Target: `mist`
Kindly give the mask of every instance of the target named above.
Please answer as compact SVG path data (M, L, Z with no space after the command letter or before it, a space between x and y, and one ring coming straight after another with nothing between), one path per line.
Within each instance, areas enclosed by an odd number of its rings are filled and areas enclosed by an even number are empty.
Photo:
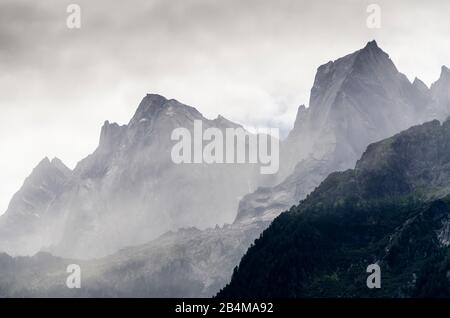
M400 70L412 81L416 75L429 85L438 78L441 64L450 64L449 21L447 14L450 4L446 1L377 1L382 9L381 29L368 29L366 23L368 1L277 1L198 1L134 1L132 6L119 1L77 1L81 8L81 29L66 28L67 6L73 2L52 0L36 2L3 0L0 4L0 110L0 142L2 155L0 159L0 177L4 181L0 193L0 214L5 211L10 200L39 161L45 157L58 157L71 168L96 148L102 123L106 120L126 124L133 114L138 103L146 93L158 93L196 107L209 119L221 114L247 128L278 127L284 137L292 127L299 104L308 104L311 84L317 67L331 58L344 55L374 38L391 55Z

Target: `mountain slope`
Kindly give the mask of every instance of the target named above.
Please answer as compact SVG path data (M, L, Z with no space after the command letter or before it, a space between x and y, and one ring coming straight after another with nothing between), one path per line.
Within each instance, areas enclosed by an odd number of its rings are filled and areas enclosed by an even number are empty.
M317 189L296 207L278 217L249 250L234 273L230 284L219 293L219 297L437 297L450 297L450 259L449 236L450 214L450 153L448 145L450 138L450 120L440 124L437 120L407 130L386 140L370 145L353 170L331 174ZM382 271L382 288L378 290L368 289L365 284L368 275L365 270L371 263L378 263Z
M201 120L204 128L216 127L222 130L238 125L225 120L207 120L196 109L158 95L149 95L144 98L134 116L126 127L119 127L106 123L102 130L100 145L92 155L79 163L73 172L82 179L79 190L73 194L76 202L83 202L82 206L77 205L70 208L72 212L62 239L51 251L57 255L83 257L96 257L117 251L119 248L147 242L170 230L194 226L202 229L233 221L239 198L246 193L252 184L254 168L250 165L190 164L175 165L171 158L171 150L175 142L171 140L171 132L178 127L185 127L192 132L194 120ZM85 248L92 242L96 242L91 251ZM220 183L212 182L218 179L224 180ZM67 249L73 252L67 254Z
M4 250L16 254L31 254L43 249L60 256L80 258L98 257L113 253L123 247L145 243L168 231L194 226L202 229L233 222L239 199L252 188L255 177L256 165L248 164L175 164L171 157L171 151L176 142L171 140L171 133L175 128L184 127L192 133L195 120L201 120L204 128L214 127L223 130L240 126L220 117L212 121L204 118L196 109L158 95L150 94L143 99L129 124L121 126L107 122L102 127L99 145L93 154L82 160L72 172L70 187L60 189L46 201L46 205L38 205L35 209L42 209L57 220L59 227L53 228L45 216L42 223L48 223L37 230L36 237L53 233L44 244L26 244L33 241L28 235L25 240L20 232L13 233L9 242L12 247L5 246ZM20 214L20 209L12 208L1 221L7 216L13 224L14 214ZM0 226L0 235L8 230L8 226ZM19 192L16 196L20 199L24 192ZM213 180L221 180L220 184ZM27 214L32 215L31 209Z
M40 253L32 257L11 257L5 254L0 254L0 297L158 297L211 297L227 283L234 267L238 262L248 247L262 231L255 223L242 228L233 228L229 227L201 230L193 228L167 233L155 240L144 245L124 249L112 255L96 260L74 260L55 257L45 253ZM69 289L64 285L67 277L66 269L68 265L74 263L80 265L82 272L82 289Z
M418 78L411 84L406 76L399 72L387 54L373 40L360 50L319 67L312 87L309 108L303 106L299 108L295 124L287 139L282 145L280 172L278 176L279 183L271 187L260 188L244 197L239 204L238 220L242 221L246 218L272 218L306 197L331 172L344 170L352 168L367 146L371 143L393 135L413 125L422 123L431 119L445 120L450 113L449 83L444 72L430 91Z
M51 209L57 199L72 188L74 180L73 172L63 164L60 160L56 158L51 161L45 157L36 167L25 181L22 187L13 197L5 214L0 217L0 250L11 254L12 255L33 253L42 247L51 243L53 236L57 234L57 229L62 227L59 221L62 217L62 212L58 209Z
M307 158L310 153L314 153L315 158L320 158L334 152L334 156L345 166L349 161L356 160L362 153L369 143L380 140L420 122L423 120L425 107L429 101L416 97L424 95L422 89L410 83L406 76L399 72L387 53L380 49L375 41L371 41L363 48L349 55L327 63L318 68L313 85L308 109L300 109L296 123L286 142L284 168L289 174L301 159Z

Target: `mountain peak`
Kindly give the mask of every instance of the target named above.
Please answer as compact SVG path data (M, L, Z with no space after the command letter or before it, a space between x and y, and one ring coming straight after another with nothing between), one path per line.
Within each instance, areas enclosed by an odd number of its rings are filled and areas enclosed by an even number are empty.
M305 105L303 104L301 104L298 108L297 115L296 117L298 121L299 117L300 116L307 110L307 109Z
M368 42L365 47L358 51L356 55L357 57L366 56L370 56L371 58L367 60L365 58L366 62L370 62L370 61L374 62L378 60L379 61L377 57L386 58L384 59L389 60L389 55L380 48L375 40Z
M41 168L49 166L51 163L49 158L48 157L44 157L38 164L36 167L36 169L39 168Z
M157 94L151 93L149 93L144 97L142 102L146 101L158 104L163 104L167 102L168 100L164 96Z
M450 78L450 69L448 68L444 65L442 65L441 69L441 73L440 78Z
M60 158L55 157L49 162L53 165L59 165L63 164L62 160L58 159Z
M375 40L368 42L363 48L356 52L355 56L363 56L367 55L380 56L384 56L389 57L389 55L380 48Z
M51 160L47 157L43 158L34 169L32 175L38 175L59 171L57 172L61 172L65 174L71 174L71 170L58 158L56 157Z
M45 174L53 168L53 167L49 158L47 157L45 157L34 167L30 176L39 176L43 174Z
M131 122L145 118L152 117L160 111L167 104L168 100L164 97L160 95L156 94L147 94L142 100L139 105L137 110Z
M426 85L422 80L417 77L415 77L412 84L415 85Z
M379 49L381 50L378 45L376 41L377 40L371 40L373 41L369 41L366 45L365 48L370 49Z
M242 126L231 121L223 116L219 114L213 121L217 126L222 127L227 127L242 128Z
M63 162L63 161L56 157L54 157L50 162L52 166L58 170L67 174L69 174L72 172Z
M302 123L305 119L306 113L307 113L307 109L305 105L303 104L299 106L298 109L296 117L294 124L294 130L298 129L301 125Z
M146 121L165 115L171 117L178 114L183 114L189 117L198 118L204 117L195 108L181 103L175 99L168 99L163 96L156 94L147 94L143 99L139 105L137 110L130 122L130 125Z
M327 104L329 107L334 102L337 96L345 96L340 94L345 87L349 88L350 86L359 87L361 83L361 79L364 78L366 83L375 83L382 78L389 78L393 81L397 81L399 77L399 73L395 66L389 57L389 55L379 48L377 42L374 40L367 43L365 47L334 61L326 63L318 68L311 94L309 106L313 111L317 106L317 104ZM377 85L382 84L383 86L384 81L380 81ZM322 114L329 113L326 109ZM407 80L405 77L401 80Z
M413 84L413 86L421 92L427 92L429 89L427 85L421 80L419 78L415 77L415 78L412 84Z
M431 85L431 89L435 94L439 95L438 91L439 92L444 96L448 96L448 88L450 81L450 69L443 65L441 68L441 73L439 79Z

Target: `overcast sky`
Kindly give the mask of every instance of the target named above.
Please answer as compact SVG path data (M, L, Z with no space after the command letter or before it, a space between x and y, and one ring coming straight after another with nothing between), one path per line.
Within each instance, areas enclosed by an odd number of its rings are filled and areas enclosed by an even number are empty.
M416 76L430 84L438 78L442 64L450 65L450 1L369 1L233 0L156 0L128 1L0 0L0 181L0 214L5 210L10 199L36 164L44 157L59 157L70 167L94 150L98 142L100 128L105 120L127 123L145 93L158 93L195 107L207 117L214 118L219 114L249 127L280 127L284 133L292 126L298 105L307 104L316 69L321 64L357 50L373 39L389 54L398 68L412 80ZM381 29L370 29L366 26L367 6L372 2L381 6ZM81 29L66 28L67 6L72 3L81 5Z

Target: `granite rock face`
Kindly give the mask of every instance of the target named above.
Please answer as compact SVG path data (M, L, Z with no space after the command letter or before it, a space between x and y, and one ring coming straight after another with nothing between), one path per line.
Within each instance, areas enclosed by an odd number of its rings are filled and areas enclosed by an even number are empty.
M53 209L57 200L73 187L74 181L74 176L72 171L63 164L60 160L56 158L51 161L46 157L38 164L26 180L21 188L13 197L6 212L0 218L0 250L14 255L21 254L33 254L44 246L51 244L52 237L62 228L62 211L58 208ZM33 235L38 232L42 233L39 236Z
M171 151L176 142L171 140L171 133L175 128L184 127L193 134L194 120L202 120L203 130L212 127L223 130L240 127L222 117L212 120L205 119L196 109L158 95L149 94L143 99L129 124L121 126L107 121L101 129L100 142L95 152L79 162L73 172L65 168L61 162L51 164L45 160L39 166L21 190L15 196L7 213L1 218L0 235L17 228L2 244L4 250L13 255L32 254L40 250L46 250L60 256L80 258L100 257L115 252L122 247L145 243L168 231L194 226L203 229L233 222L240 198L252 189L257 170L254 164L175 164L171 157ZM33 228L27 228L27 223L34 223ZM39 222L33 221L37 217L41 218Z
M278 184L272 187L261 188L250 194L246 195L239 205L238 219L261 217L265 219L270 218L302 200L329 174L334 171L341 171L352 168L369 144L381 140L410 127L434 119L445 120L450 113L450 71L444 66L439 80L429 88L417 78L411 84L404 74L398 71L389 56L372 40L364 48L337 60L323 65L318 68L311 94L309 108L300 107L294 127L283 144ZM265 218L266 213L271 216Z

